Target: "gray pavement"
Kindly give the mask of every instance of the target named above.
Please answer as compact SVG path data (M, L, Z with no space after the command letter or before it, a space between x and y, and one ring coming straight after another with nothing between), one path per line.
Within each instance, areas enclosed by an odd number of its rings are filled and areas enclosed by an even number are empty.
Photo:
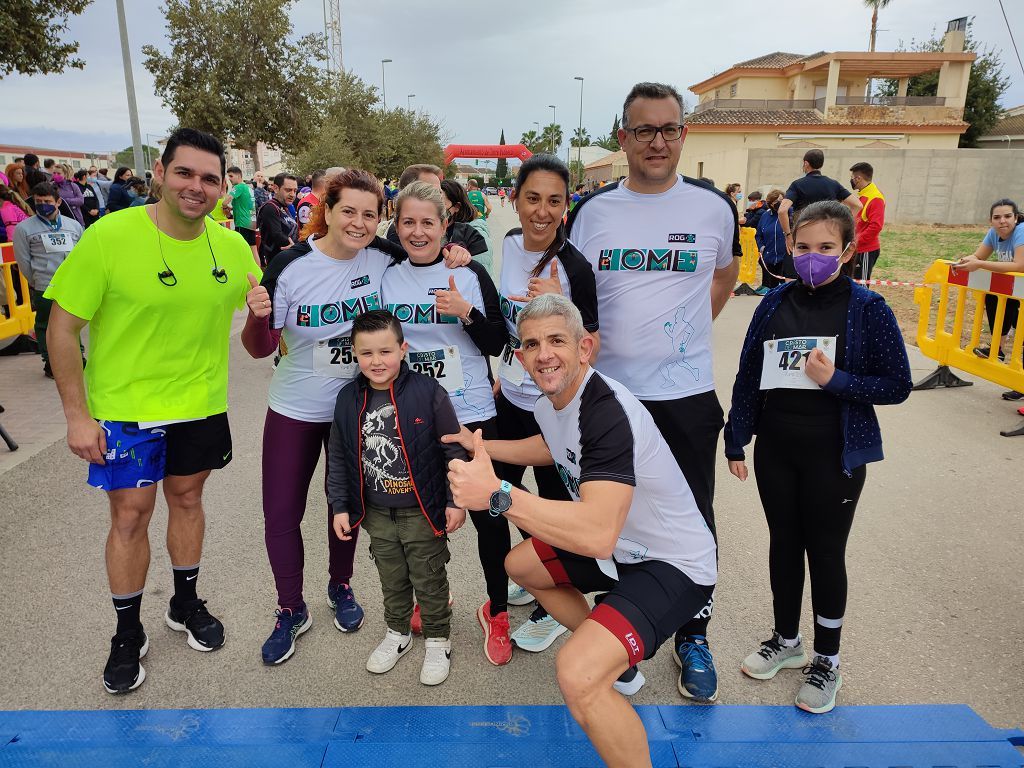
M418 684L421 644L389 674L376 677L365 671L365 660L384 632L376 573L361 539L354 587L368 614L365 627L347 636L335 631L326 602L326 511L315 481L304 524L308 599L315 627L300 639L296 656L280 668L264 668L258 650L273 625L274 588L263 544L259 477L262 427L271 363L249 359L236 338L232 343L230 412L236 459L207 485L208 533L199 590L227 627L227 644L215 653L197 654L163 624L162 615L170 590L169 560L163 547L166 514L162 500L152 526L153 561L142 614L151 638L145 685L127 697L108 696L99 684L113 622L103 564L107 514L105 495L84 485L86 468L64 445L62 416L52 382L42 378L37 357L0 358L4 422L25 448L11 457L0 447L0 551L5 579L4 678L0 708L76 709L444 704L560 704L553 672L554 649L538 656L517 651L510 666L495 669L483 658L474 610L485 598L471 524L453 536L450 575L455 597L452 676L435 690ZM1023 439L1002 439L997 431L1017 423L1015 409L998 398L1000 388L982 381L968 389L914 393L905 405L879 408L888 460L871 466L848 550L850 596L843 646L843 704L967 703L997 727L1019 727L1024 719L1024 588L1021 577L1024 530L1021 518ZM744 678L738 664L771 630L771 599L767 570L767 532L753 479L739 483L720 461L716 506L721 545L721 573L710 637L720 677L723 704L791 704L800 680L796 671L762 683ZM719 399L727 404L741 341L757 300L740 297L730 302L714 327ZM642 666L649 683L633 701L643 704L680 703L668 647ZM495 243L517 220L495 200L491 227ZM915 380L935 366L911 348ZM512 609L513 627L528 616L528 607ZM811 630L808 593L804 629Z

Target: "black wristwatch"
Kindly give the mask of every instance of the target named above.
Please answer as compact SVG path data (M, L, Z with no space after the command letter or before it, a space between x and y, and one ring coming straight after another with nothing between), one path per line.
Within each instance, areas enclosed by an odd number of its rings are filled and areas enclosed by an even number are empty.
M493 517L498 517L509 510L512 505L511 493L512 485L507 481L501 481L499 489L491 494L489 505L489 514Z

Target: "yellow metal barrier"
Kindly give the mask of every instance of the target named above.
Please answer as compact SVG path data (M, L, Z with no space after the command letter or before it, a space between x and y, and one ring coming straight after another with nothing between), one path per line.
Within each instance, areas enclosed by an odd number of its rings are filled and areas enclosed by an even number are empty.
M949 368L955 368L1016 391L1024 391L1024 367L1022 363L1024 332L1020 325L1013 335L1013 341L1004 360L999 360L998 339L1002 336L1008 300L1024 301L1024 273L996 273L981 269L968 273L951 269L952 262L937 260L927 270L924 281L926 286L915 289L915 301L920 310L916 340L921 352L939 364L939 368L914 386L915 390L971 385L954 374ZM985 301L988 296L995 296L996 306L990 351L987 357L980 357L973 352L980 342L986 318ZM1024 434L1024 425L1014 430L1000 433L1007 436Z
M35 322L35 314L31 307L30 291L27 281L17 268L13 256L13 243L0 243L0 258L2 269L0 276L3 292L0 301L4 306L0 310L0 340L31 333ZM20 286L20 299L15 287L16 279Z
M751 227L740 227L740 242L742 249L742 254L738 278L738 284L734 291L734 295L757 295L753 285L756 281L759 253L755 237L755 230Z

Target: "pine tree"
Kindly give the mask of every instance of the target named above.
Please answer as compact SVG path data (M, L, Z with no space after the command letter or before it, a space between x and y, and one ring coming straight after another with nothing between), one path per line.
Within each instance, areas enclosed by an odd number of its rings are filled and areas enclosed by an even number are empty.
M503 158L499 158L496 165L495 176L499 183L505 182L509 175L509 171L507 159ZM502 128L499 145L505 146L506 142L503 129Z

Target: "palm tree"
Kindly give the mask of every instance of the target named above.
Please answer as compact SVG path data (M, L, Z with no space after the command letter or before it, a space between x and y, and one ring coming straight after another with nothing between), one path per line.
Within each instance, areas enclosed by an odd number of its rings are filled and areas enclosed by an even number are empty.
M551 152L552 154L556 154L563 140L563 135L562 128L558 125L553 123L544 127L540 137L541 141L542 150Z
M520 143L527 147L531 152L536 153L541 150L542 143L540 135L534 130L530 130L523 133L520 138Z
M580 129L576 128L573 132L573 136L570 145L571 147L590 146L592 142L592 139L587 129L583 127L582 134Z
M864 0L865 6L872 9L871 23L869 43L869 52L875 52L878 15L879 10L885 8L890 4L891 0Z

